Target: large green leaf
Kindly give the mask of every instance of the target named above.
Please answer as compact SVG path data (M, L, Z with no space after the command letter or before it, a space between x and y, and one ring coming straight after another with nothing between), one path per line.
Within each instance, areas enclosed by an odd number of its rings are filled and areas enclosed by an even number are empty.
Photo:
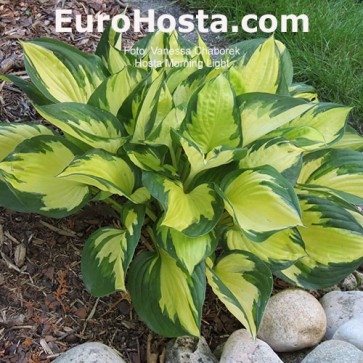
M12 153L0 163L0 174L18 200L20 200L30 211L39 213L43 215L57 218L69 215L81 208L90 198L89 188L85 185L77 182L65 180L56 177L74 158L78 151L76 147L60 136L36 136L19 144ZM6 200L0 202L5 207L11 207Z
M282 277L300 286L312 289L319 289L328 287L338 283L345 277L359 266L363 258L363 216L354 208L342 200L327 193L315 192L304 192L299 195L302 212L302 218L304 227L298 227L299 232L303 240L308 256L300 260L293 266L278 273L278 276Z
M33 41L21 42L25 56L25 67L32 81L35 85L46 97L55 102L73 102L86 103L91 95L107 76L107 72L103 67L101 59L94 55L88 55L62 42L49 39L38 39Z
M243 145L247 145L256 140L262 137L281 126L285 125L314 106L302 100L296 99L289 97L264 93L250 93L241 95L236 99L240 109L243 140Z
M272 276L268 267L254 255L247 252L233 251L221 256L213 266L212 260L208 260L207 274L208 282L211 286L214 292L225 305L232 314L248 329L253 337L256 337L257 331L263 315L264 311L272 290Z
M229 213L234 219L237 225L253 240L262 241L274 232L302 224L300 217L300 211L298 201L295 193L290 183L274 169L268 166L265 166L251 170L239 170L229 173L223 180L221 186L226 208Z
M116 194L130 198L135 186L135 176L134 172L128 163L120 157L113 155L101 150L94 150L73 160L70 164L58 177L63 179L80 183L87 185L93 186L105 192Z
M340 150L328 149L309 154L305 156L302 170L298 182L302 184L311 185L317 187L329 188L334 192L346 199L357 204L363 204L363 154L357 151L347 150Z
M123 128L117 118L110 113L92 106L79 103L59 103L45 106L36 106L37 110L43 117L69 135L94 148L102 149L111 153L116 153L121 146L126 142L126 136Z
M183 184L179 181L169 179L158 174L146 171L143 175L143 183L153 197L159 201L165 210L165 215L162 221L162 225L172 228L190 237L197 237L211 231L218 221L223 211L223 202L211 185L204 183L187 193L184 190Z
M235 97L227 78L223 74L209 81L198 89L191 98L189 103L187 115L183 125L184 130L183 135L194 142L198 147L202 153L206 154L215 148L221 146L236 147L241 144L240 130L238 113L235 104Z
M50 129L42 125L36 125L16 123L0 123L0 143L1 147L0 152L0 162L7 156L22 142L27 139L30 139L36 136L45 135L54 135L54 132Z
M134 308L139 316L152 330L161 335L169 337L186 335L200 336L199 332L206 285L205 276L205 267L203 263L195 267L193 274L190 275L178 266L177 261L168 255L164 250L160 249L158 253L144 252L138 255L131 265L128 277L128 282L127 286L131 296Z
M88 291L95 296L104 296L112 293L117 290L126 291L125 282L125 275L133 256L140 237L144 216L144 207L134 205L128 202L124 207L121 218L124 228L122 229L108 227L102 228L92 234L86 242L82 254L82 262L81 267L83 280Z

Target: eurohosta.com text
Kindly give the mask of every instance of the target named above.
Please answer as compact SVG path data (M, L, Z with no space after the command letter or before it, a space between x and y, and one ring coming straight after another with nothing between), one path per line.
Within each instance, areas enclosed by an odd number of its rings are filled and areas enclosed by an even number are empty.
M294 14L282 15L278 18L271 14L266 14L259 17L255 14L247 14L241 20L240 25L236 25L230 26L227 17L221 14L207 15L204 10L200 10L195 14L185 14L177 18L170 14L164 14L157 17L153 9L148 10L147 15L142 15L138 9L134 10L132 23L128 15L124 14L120 14L112 18L106 14L99 14L95 19L93 15L88 15L74 14L72 10L68 9L56 9L56 32L63 33L68 33L72 32L72 23L75 22L75 27L76 31L81 33L90 32L103 32L107 22L111 20L111 26L116 32L123 33L129 30L139 33L143 29L152 32L159 30L165 32L170 32L176 30L181 33L188 33L196 30L200 33L223 33L232 32L236 33L242 31L248 33L256 33L259 31L266 33L272 33L277 30L281 32L309 32L309 20L308 16L304 14L296 15Z

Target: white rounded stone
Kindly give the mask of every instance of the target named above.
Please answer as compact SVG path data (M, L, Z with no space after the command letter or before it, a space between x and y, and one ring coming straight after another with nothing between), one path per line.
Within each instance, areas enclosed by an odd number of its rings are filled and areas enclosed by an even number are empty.
M350 320L339 327L335 333L333 337L334 340L338 340L345 341L352 344L358 348L363 351L363 315L361 316Z
M235 331L228 339L224 346L221 358L219 363L283 363L274 351L266 343L259 339L254 340L246 329L240 329L242 330Z
M101 343L97 342L89 342L77 346L60 355L53 363L112 363L126 363L118 354L115 350Z
M358 349L353 345L343 341L335 340L330 340L322 343L306 356L301 363L363 363L363 352Z
M175 339L174 341L170 341L167 345L166 350L166 363L218 363L218 361L211 351L204 337L198 338L188 336L184 336Z
M326 328L326 319L324 311L318 300L306 291L298 289L287 289L271 297L267 305L258 333L258 337L268 343L274 351L281 352L290 352L313 346L319 343L325 334Z
M363 291L348 291L344 292L338 291L333 291L321 297L320 302L324 308L327 320L327 328L325 336L325 339L331 339L339 327L348 321L359 316L363 315Z

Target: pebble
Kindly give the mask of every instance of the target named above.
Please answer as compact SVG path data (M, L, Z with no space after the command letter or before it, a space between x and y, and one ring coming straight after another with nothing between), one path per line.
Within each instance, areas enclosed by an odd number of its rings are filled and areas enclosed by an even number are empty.
M271 297L267 305L258 333L258 337L268 343L275 352L289 352L298 350L316 345L320 342L324 335L326 330L326 319L324 311L318 300L307 292L299 289L287 289Z
M347 276L339 285L342 291L350 291L357 290L359 286L357 279L354 274L351 274Z
M97 342L89 342L77 346L60 355L58 358L53 361L53 363L101 363L126 363L118 354L115 350L101 343Z
M344 341L350 343L354 345L358 348L363 351L363 315L359 316L359 317L352 319L340 326L334 334L333 339L338 340Z
M220 361L220 363L282 363L282 361L267 343L259 339L254 340L246 329L243 329L236 331L230 336L225 344Z
M361 315L363 315L363 291L348 291L344 292L334 291L325 295L321 298L320 302L325 311L327 319L327 328L325 336L325 339L331 339L339 327L348 321Z
M211 351L205 339L202 336L200 339L188 336L184 336L175 339L175 340L168 343L166 349L166 363L218 363L218 361Z
M329 340L322 343L306 356L301 363L363 363L363 352L351 344L343 341L335 340Z

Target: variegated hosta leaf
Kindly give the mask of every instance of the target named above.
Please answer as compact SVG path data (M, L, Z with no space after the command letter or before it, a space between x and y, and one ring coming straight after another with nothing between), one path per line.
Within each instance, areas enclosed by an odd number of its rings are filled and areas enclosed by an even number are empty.
M231 250L247 251L255 255L268 265L272 271L277 270L285 269L294 263L307 255L305 251L303 242L299 233L295 228L282 231L275 233L264 241L257 243L250 240L238 227L235 226L227 229L225 237L227 246Z
M2 175L0 170L0 205L1 207L10 208L15 211L19 212L28 213L32 212L32 210L21 201L15 192L13 192L12 188L4 181L2 181L3 179Z
M109 71L112 74L116 73L121 70L127 61L124 57L126 55L121 52L122 46L122 32L116 32L110 23L102 34L102 36L97 46L96 53L102 60L103 64ZM123 26L123 22L122 18L119 22L118 26L121 27ZM123 14L126 12L124 10Z
M344 132L347 117L351 109L352 108L330 103L315 103L312 108L300 116L296 118L286 126L295 128L304 127L311 127L319 132L317 139L312 138L314 134L309 134L310 138L304 147L307 150L312 150L332 145L340 139ZM282 135L288 138L295 143L294 139L285 134ZM322 143L321 139L321 134L325 140Z
M141 69L129 66L126 66L123 70L104 81L95 91L92 95L88 103L93 106L103 109L117 116L119 110L123 103L136 86L146 77L146 72Z
M362 264L362 259L354 261L350 263L329 263L328 265L319 263L308 257L304 257L288 268L284 270L273 272L276 276L292 284L302 287L306 289L317 290L328 288L340 283L343 279L356 270Z
M165 83L165 74L160 72L160 75L153 81L146 93L143 101L138 111L132 141L136 143L145 140L151 131L161 123L173 108L173 104L172 97Z
M348 204L336 197L332 196L328 199L324 194L321 196L305 194L299 194L304 227L299 227L298 229L305 245L308 256L302 259L288 269L281 271L278 275L298 285L313 289L318 289L331 286L339 282L358 267L363 258L363 216L356 210Z
M223 74L203 85L194 94L190 100L186 118L182 126L184 130L183 135L195 143L204 155L215 148L220 146L235 147L241 145L240 129L238 112L236 112L234 93L226 76Z
M122 32L116 32L113 27L110 23L103 33L100 41L98 45L96 50L96 54L101 57L102 61L105 66L112 75L117 73L129 65L133 65L136 59L136 58L128 52L122 50ZM119 28L124 26L122 18L120 19L118 24ZM125 15L126 8L123 13Z
M317 148L325 144L325 137L320 131L313 127L309 126L300 126L296 127L284 127L280 129L277 129L268 135L271 137L283 137L289 140L298 147L305 150L309 150Z
M346 149L359 151L363 152L363 137L359 134L351 127L348 124L342 138L336 143L332 146L332 148L337 149Z
M5 181L17 197L30 211L39 213L43 215L57 218L69 215L81 208L90 198L89 188L85 185L77 182L65 180L56 177L74 158L79 151L73 145L63 138L56 136L36 136L19 144L10 156L4 159L0 164L0 173ZM4 205L6 200L0 202L4 207L13 207L10 205Z
M203 40L199 33L198 34L198 40L196 46L192 49L191 50L191 56L195 62L196 61L198 60L202 61L204 66L211 67L213 66L213 62L211 57L210 54L209 49L205 42Z
M157 71L153 70L134 88L124 101L121 106L118 113L117 118L119 119L129 135L133 135L135 129L136 121L140 109L151 84L153 83L158 76Z
M1 144L0 153L0 162L7 156L22 142L27 139L30 139L36 136L45 135L54 135L54 132L50 129L42 125L27 124L13 123L0 123L0 146Z
M189 67L189 65L185 67L178 67L174 68L169 72L166 80L167 86L170 92L173 94L176 88L191 75L195 72L197 71L197 67L192 64Z
M276 45L278 49L280 59L279 80L279 87L277 91L278 94L289 95L289 87L292 85L294 73L293 65L290 53L286 46L281 42L279 40L275 40Z
M296 226L301 224L299 204L295 193L291 184L274 169L269 166L264 166L253 170L239 170L229 173L223 180L221 186L225 203L225 208L239 226L247 235L251 239L255 241L260 241L266 239L273 232Z
M168 68L172 65L177 66L188 60L188 58L184 51L186 43L179 37L177 32L175 31L169 33L165 33L158 31L145 37L134 45L134 49L142 49L144 52L143 61L147 61L150 68L160 68L163 64L164 68Z
M86 103L94 91L107 77L107 72L104 68L100 58L94 55L90 55L83 53L77 49L59 41L48 39L39 39L33 41L21 43L25 54L25 67L32 81L41 92L51 100L55 102L73 102Z
M179 84L173 93L173 100L176 107L187 107L187 106L194 91L203 84L208 74L211 73L213 68L203 68L198 70L194 72L183 81Z
M216 147L206 154L203 153L196 144L182 135L176 132L174 132L180 143L187 157L190 164L190 173L188 179L191 180L198 174L203 171L223 165L229 164L233 161L240 160L247 154L247 150L242 148L233 148L222 146Z
M177 30L170 33L166 33L166 44L167 50L166 55L169 61L165 68L169 68L181 66L187 61L189 60L190 56L185 53L187 47L188 49L189 43L179 36ZM198 44L201 45L200 41Z
M135 186L135 177L134 172L128 163L120 157L113 155L101 150L95 150L73 160L70 164L58 177L63 179L80 183L87 185L93 186L105 192L116 194L130 198Z
M6 81L7 82L11 82L23 92L25 93L32 102L38 105L43 105L52 103L49 99L42 94L35 86L33 83L26 81L19 77L11 75L1 75L0 73L0 80Z
M307 100L311 102L317 103L318 101L318 96L314 87L311 86L304 83L293 83L289 89L290 95L295 98L298 98Z
M277 41L276 42L273 36L266 40L257 39L247 42L242 42L229 47L239 49L241 55L231 58L238 62L231 67L228 73L233 87L237 96L247 93L260 92L274 94L278 93L283 94L287 94L287 88L290 84L292 79L292 66L290 57L284 45Z
M125 282L125 275L133 256L140 237L144 216L144 207L134 205L129 203L124 205L124 209L121 218L125 229L120 229L108 227L102 228L98 230L89 237L85 244L82 254L82 260L81 267L83 280L87 289L92 295L100 297L110 294L117 290L126 291Z
M238 251L233 251L223 255L214 265L210 259L207 260L208 266L206 271L208 282L211 286L214 292L225 305L232 314L248 329L253 337L256 337L257 331L263 315L264 311L272 290L272 277L271 272L267 266L259 259L251 253Z
M167 160L168 154L168 148L165 146L158 146L160 147L128 143L124 148L126 151L128 156L133 163L139 168L145 171L153 171L166 176L173 177L177 177L177 172L175 168L171 165L171 161Z
M297 147L286 139L282 138L274 138L272 139L258 140L251 145L248 150L247 156L241 159L239 165L241 169L248 169L258 167L265 165L269 165L275 168L280 173L295 184L301 169L302 158L303 150Z
M223 202L211 185L205 183L198 186L194 189L187 193L184 190L183 184L179 181L169 179L158 174L149 172L143 173L143 183L153 197L157 199L162 205L165 211L165 215L161 225L172 228L190 237L197 237L211 231L218 221L223 211Z
M296 99L289 97L264 93L250 93L241 95L236 99L239 106L241 117L242 133L244 146L266 135L281 126L285 125L314 106L302 100Z
M78 103L60 103L44 106L37 106L36 109L44 118L71 136L94 148L102 149L111 153L116 153L121 146L125 143L126 139L125 132L117 118L110 113L92 106Z
M304 157L304 161L301 173L297 183L332 189L333 193L339 194L342 198L357 204L363 204L363 154L357 151L347 150L340 150L328 149L309 154Z
M130 66L134 66L137 59L136 57L132 55L128 52L121 50L119 50L113 46L110 46L109 52L108 63L107 67L109 71L111 74L115 74L119 72L125 68L126 67Z
M171 257L161 248L157 253L145 252L140 253L132 263L130 269L128 276L128 282L127 286L131 296L134 308L141 319L155 332L164 336L173 337L187 335L199 336L202 310L205 294L206 283L205 278L205 268L204 263L198 264L191 275L179 267L177 261Z
M179 107L171 109L167 116L166 116L162 122L160 122L158 126L154 127L150 133L145 141L146 144L155 145L165 145L171 150L173 141L171 137L171 130L177 130L180 126L185 117L186 111Z
M193 238L188 237L180 232L170 228L162 226L158 226L156 230L156 236L159 246L165 250L170 256L179 261L180 265L184 267L189 274L192 274L196 266L198 265L214 252L217 245L217 237L214 232Z

